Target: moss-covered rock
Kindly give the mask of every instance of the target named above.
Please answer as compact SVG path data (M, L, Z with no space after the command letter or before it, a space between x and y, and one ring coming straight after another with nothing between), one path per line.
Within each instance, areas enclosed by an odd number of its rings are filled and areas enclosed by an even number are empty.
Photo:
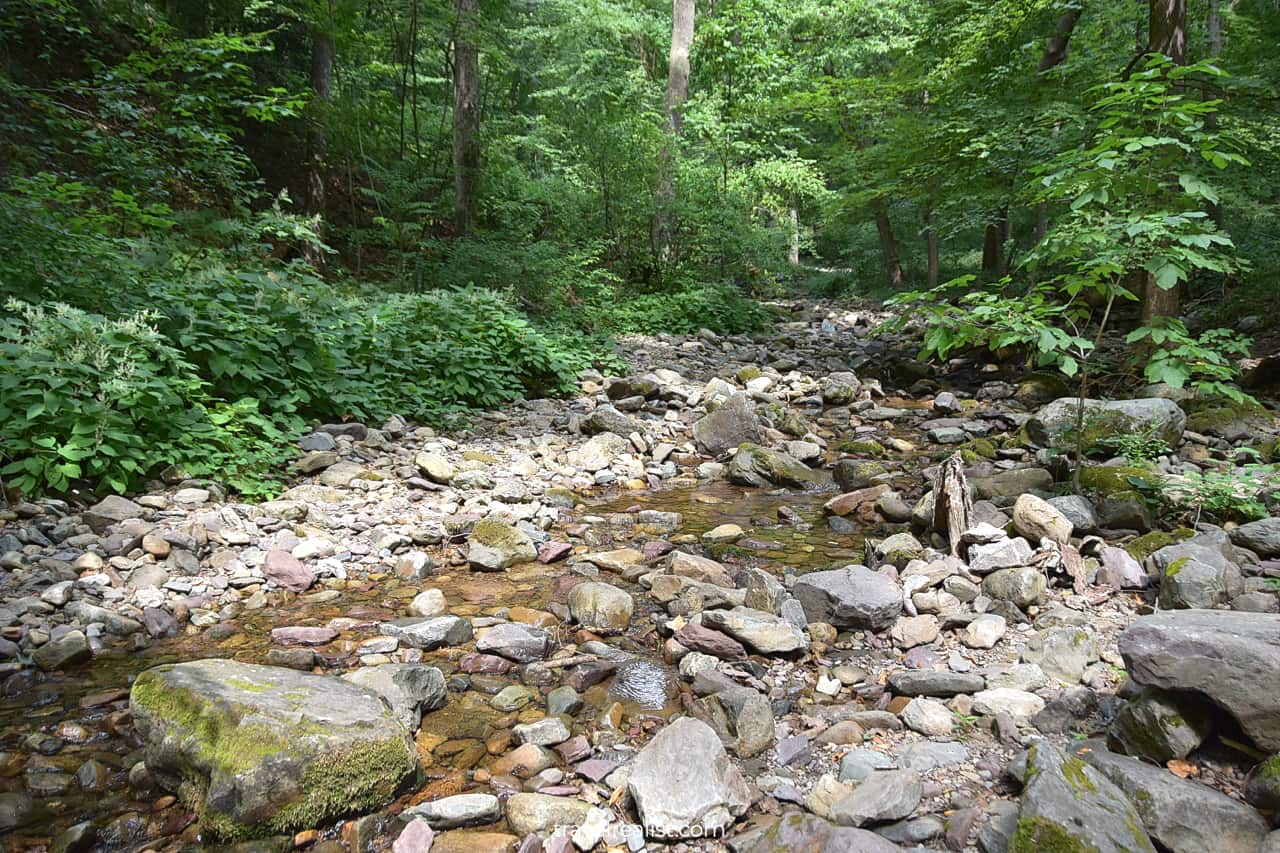
M887 452L884 446L877 441L868 439L866 440L848 440L836 442L832 446L836 451L853 455L859 455L881 457Z
M1126 543L1124 547L1125 551L1141 564L1149 556L1162 548L1172 545L1190 538L1195 535L1194 531L1185 528L1181 528L1172 532L1154 531L1135 538Z
M822 476L792 456L751 443L745 443L740 446L728 465L727 472L728 479L736 484L762 487L772 484L800 488L815 487L823 483Z
M1235 440L1275 427L1275 417L1259 403L1250 401L1240 402L1218 400L1208 401L1191 400L1182 404L1187 413L1186 428L1194 432Z
M417 771L417 758L411 735L376 693L341 679L226 660L202 660L156 667L141 674L132 687L130 707L144 744L146 766L163 786L177 793L199 817L203 829L211 836L233 840L291 832L385 804Z
M472 568L484 571L501 571L517 563L533 561L537 555L537 550L529 536L517 527L495 519L485 519L476 523L469 539L468 559Z
M957 449L964 453L972 453L975 457L983 459L994 460L997 455L997 448L995 443L989 439L983 438L975 438L967 442L959 445Z
M1107 401L1085 399L1081 437L1086 450L1106 446L1109 440L1130 434L1149 433L1160 438L1170 447L1178 447L1186 424L1186 416L1174 402L1161 398L1144 398L1131 400ZM1078 437L1076 426L1079 403L1078 398L1061 398L1041 407L1026 424L1028 434L1035 443L1045 447L1066 448L1075 446Z
M1123 791L1098 771L1076 756L1067 756L1045 741L1039 741L1028 750L1026 780L1018 823L1008 849L1012 853L1154 853L1154 847L1135 810Z
M1135 482L1144 483L1154 481L1155 475L1150 469L1133 466L1114 466L1096 465L1083 468L1080 473L1081 487L1104 497L1110 497L1135 490Z

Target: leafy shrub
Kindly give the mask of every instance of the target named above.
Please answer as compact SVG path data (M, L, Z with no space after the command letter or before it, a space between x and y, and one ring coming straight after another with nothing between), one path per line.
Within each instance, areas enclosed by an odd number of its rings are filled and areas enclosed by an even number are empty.
M769 319L767 311L757 302L745 296L735 287L727 285L706 285L662 293L647 294L624 301L609 312L610 325L620 331L647 334L667 333L676 334L690 334L705 329L725 334L735 334L756 331L764 327Z
M196 475L212 475L240 490L258 491L267 468L279 458L281 437L291 424L262 417L252 399L226 404L212 400L194 366L156 331L153 315L140 313L114 320L63 305L37 306L10 300L7 315L0 323L0 432L6 481L24 492L63 491L79 480L123 492L156 467L173 463Z
M1264 518L1268 515L1266 501L1280 493L1280 469L1273 465L1249 464L1221 471L1192 472L1164 477L1161 482L1160 497L1167 504L1174 508L1195 512L1196 523L1204 513L1217 520L1249 521Z

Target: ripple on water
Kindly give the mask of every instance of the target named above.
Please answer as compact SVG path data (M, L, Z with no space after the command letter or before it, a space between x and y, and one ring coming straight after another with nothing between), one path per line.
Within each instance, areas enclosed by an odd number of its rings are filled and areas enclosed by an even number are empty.
M610 695L617 699L632 703L642 708L653 710L662 710L675 691L675 683L669 669L663 665L649 660L634 660L618 667L609 691Z

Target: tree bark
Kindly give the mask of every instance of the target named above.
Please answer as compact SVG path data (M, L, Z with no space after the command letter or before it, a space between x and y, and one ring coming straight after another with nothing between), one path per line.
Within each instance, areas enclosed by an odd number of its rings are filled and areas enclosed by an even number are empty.
M999 210L994 221L987 225L984 234L982 269L987 276L998 278L1007 274L1008 266L1004 248L1011 235L1011 223L1007 207Z
M1065 61L1068 55L1069 42L1074 29L1084 9L1080 7L1066 10L1059 19L1055 33L1050 39L1046 46L1038 67L1038 72L1042 73L1049 70Z
M788 261L793 266L798 266L800 261L799 255L800 239L800 230L798 209L795 200L793 199L789 209L789 242Z
M1186 0L1150 0L1149 11L1149 34L1148 53L1162 53L1179 65L1186 64Z
M454 40L452 153L455 191L454 225L457 235L466 234L473 226L476 187L480 169L480 143L479 139L480 105L479 55L475 37L478 14L477 0L453 0L456 19L456 31Z
M327 144L323 127L323 111L331 97L335 54L335 45L331 34L315 29L312 33L312 48L310 82L321 115L312 115L307 127L307 182L304 209L311 216L323 216L326 202L325 181L325 152ZM303 256L314 265L319 265L323 259L318 247L309 245L303 248Z
M929 288L938 287L940 274L939 237L937 230L937 215L932 203L926 215L927 273L927 282Z
M1149 11L1149 34L1148 53L1163 53L1176 64L1183 65L1186 61L1186 0L1150 0ZM1147 274L1145 280L1141 316L1144 326L1159 317L1177 316L1180 306L1180 294L1177 286L1167 289L1159 287L1153 275Z
M670 253L672 234L672 210L676 197L674 173L676 150L683 127L683 107L689 96L690 52L694 34L695 0L673 0L673 18L666 98L666 114L664 129L667 137L659 153L658 173L655 191L655 211L652 228L652 242L655 253L660 262L666 260Z
M884 199L878 198L871 202L871 209L874 215L881 245L886 277L891 287L897 289L905 285L905 276L900 262L897 243Z

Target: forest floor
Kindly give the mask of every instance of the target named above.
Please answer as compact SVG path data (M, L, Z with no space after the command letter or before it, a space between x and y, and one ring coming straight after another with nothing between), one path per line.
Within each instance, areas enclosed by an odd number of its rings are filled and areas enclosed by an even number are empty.
M620 342L627 377L584 376L576 399L534 400L475 417L466 432L450 437L402 422L325 425L303 439L292 486L260 506L226 501L215 483L185 481L85 508L57 501L16 504L0 518L0 845L9 850L173 850L214 841L217 831L273 837L241 849L449 851L673 848L679 850L1045 850L1051 825L1091 849L1276 850L1277 774L1249 770L1280 747L1280 519L1190 530L1157 515L1130 480L1232 462L1238 445L1275 440L1276 418L1226 415L1199 432L1166 400L1143 400L1107 429L1169 436L1147 469L1100 458L1083 497L1071 496L1064 459L1031 442L1054 423L1044 407L1064 392L1056 381L973 361L942 377L921 370L905 340L874 338L875 312L827 303L789 303L790 319L765 336L637 337ZM930 493L940 463L959 452L974 500L961 545L937 533ZM421 770L389 775L386 751L371 766L359 750L387 725ZM211 657L239 662L225 670L189 663ZM129 688L143 670L161 692ZM1184 644L1175 662L1160 657L1174 639ZM364 714L368 690L387 702ZM1184 661L1219 661L1189 674Z

